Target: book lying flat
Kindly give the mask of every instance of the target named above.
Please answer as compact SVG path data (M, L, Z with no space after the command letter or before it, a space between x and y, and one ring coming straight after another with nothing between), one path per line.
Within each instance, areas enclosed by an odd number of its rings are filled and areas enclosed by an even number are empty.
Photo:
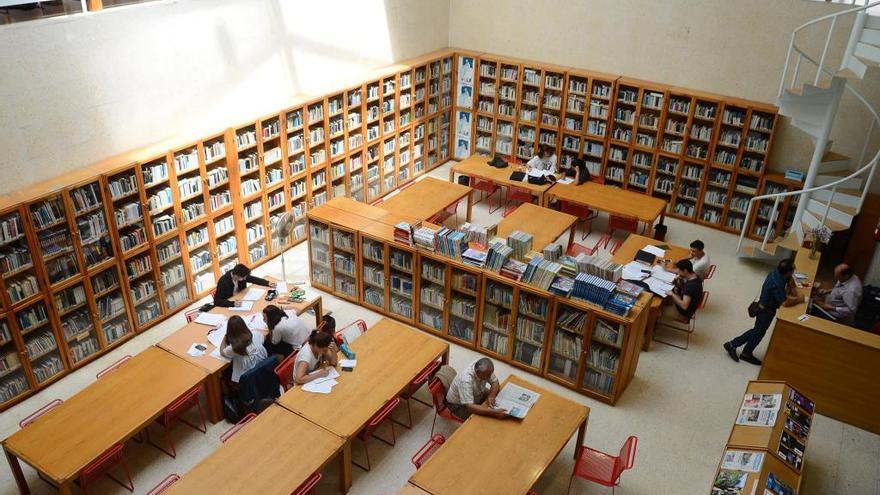
M504 410L511 416L520 419L524 418L528 413L531 408L540 397L540 394L529 390L512 383L507 383L501 390L496 398L496 409L500 409Z

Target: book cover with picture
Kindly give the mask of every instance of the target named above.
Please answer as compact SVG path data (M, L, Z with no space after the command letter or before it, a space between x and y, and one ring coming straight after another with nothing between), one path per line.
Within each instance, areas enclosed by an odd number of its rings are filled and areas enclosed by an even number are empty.
M780 458L798 471L800 471L802 463L802 457L792 451L781 443L778 447L777 454Z
M804 396L797 391L791 388L789 399L794 402L803 409L806 413L810 414L814 413L815 403Z
M785 421L784 428L792 433L801 441L805 441L807 436L807 430L801 425L793 420L792 418L788 417Z
M743 495L747 478L747 472L736 470L721 469L716 478L711 491L711 495Z
M769 473L765 490L763 495L797 495L796 490L784 482L778 479L773 472Z

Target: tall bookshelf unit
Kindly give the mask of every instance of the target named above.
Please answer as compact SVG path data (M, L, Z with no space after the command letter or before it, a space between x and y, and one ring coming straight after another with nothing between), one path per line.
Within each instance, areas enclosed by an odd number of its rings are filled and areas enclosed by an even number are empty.
M383 69L322 95L298 95L287 108L197 139L160 144L110 159L0 198L0 409L4 409L197 300L209 295L218 278L238 262L257 266L308 237L306 212L334 197L350 197L363 202L374 201L446 161L451 157L454 65L455 51L443 50ZM360 263L358 234L341 228L327 234L330 255ZM359 263L353 273L342 270L327 273L326 290L349 294L351 301L360 301L362 288ZM285 240L272 235L274 224L288 211L294 216L294 229ZM398 302L389 293L383 301Z
M605 183L667 200L670 216L737 233L743 224L748 200L764 191L773 190L778 181L765 185L766 163L775 135L777 108L771 105L635 79L483 53L456 51L458 74L456 91L455 146L456 158L470 153L499 154L516 161L530 160L541 143L554 149L562 164L581 157L592 174L604 177ZM754 214L749 220L749 236L758 240L769 221ZM472 84L460 74L464 59L476 60ZM776 234L783 232L788 204L782 204ZM473 85L473 101L467 97L468 83Z

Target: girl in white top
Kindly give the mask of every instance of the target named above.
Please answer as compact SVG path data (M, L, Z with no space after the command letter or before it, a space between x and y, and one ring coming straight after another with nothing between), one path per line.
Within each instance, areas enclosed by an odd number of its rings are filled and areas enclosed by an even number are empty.
M307 324L291 310L285 311L275 305L270 304L265 307L262 312L263 319L269 330L269 340L263 344L269 354L279 354L285 357L300 348L309 337L311 331Z
M242 374L253 368L268 356L263 344L264 337L259 333L251 332L244 321L240 316L233 316L228 320L226 333L220 345L221 354L232 360L231 375L231 381L237 385Z
M326 364L331 367L335 367L337 363L337 353L331 350L331 344L333 337L328 333L315 330L311 334L306 345L301 348L297 355L294 366L293 376L295 384L302 385L318 378L326 376L329 372L329 368L325 367L318 369L322 364Z
M556 175L557 167L557 158L551 147L541 143L538 150L538 154L528 161L526 165L529 175L535 177L551 175Z

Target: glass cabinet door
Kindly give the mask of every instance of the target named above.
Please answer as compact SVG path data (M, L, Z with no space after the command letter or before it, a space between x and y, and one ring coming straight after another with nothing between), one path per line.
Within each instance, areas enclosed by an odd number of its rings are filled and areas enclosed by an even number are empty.
M583 336L589 320L589 315L587 311L565 303L559 302L551 339L549 359L546 373L563 380L573 385L577 383L579 366L583 345Z
M481 349L501 356L508 356L510 331L512 321L513 287L500 281L487 277L485 281L484 302L482 317L480 344Z
M513 360L532 368L541 368L545 333L545 324L548 318L549 298L520 289L518 293L517 304L516 329L513 353Z

